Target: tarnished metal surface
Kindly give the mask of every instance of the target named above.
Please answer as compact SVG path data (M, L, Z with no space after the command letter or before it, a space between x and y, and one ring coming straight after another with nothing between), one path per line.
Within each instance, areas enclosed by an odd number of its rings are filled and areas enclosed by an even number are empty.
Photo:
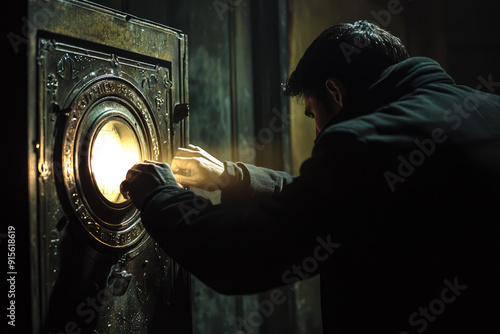
M30 151L30 217L32 257L33 332L132 333L191 333L190 284L188 275L157 246L142 226L138 210L127 200L113 201L103 195L91 166L92 149L100 130L111 120L127 129L137 141L142 159L170 162L177 147L187 144L187 119L172 120L172 112L177 104L187 110L187 37L178 31L78 1L33 1L29 2L29 21L38 22L36 31L30 35L29 78L28 126L33 147Z
M67 0L45 0L35 1L31 0L29 4L34 20L30 22L40 21L44 31L80 39L164 60L177 60L178 52L169 46L179 43L178 39L184 39L184 35L177 30L134 17L128 14L110 10L83 1Z

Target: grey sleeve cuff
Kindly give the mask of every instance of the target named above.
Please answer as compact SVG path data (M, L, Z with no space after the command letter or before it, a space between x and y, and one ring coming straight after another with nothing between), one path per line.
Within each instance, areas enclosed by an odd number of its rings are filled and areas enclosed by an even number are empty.
M259 167L239 162L236 163L227 161L224 163L225 169L223 176L224 184L221 196L221 201L223 205L244 205L252 200L265 198L281 192L284 186L292 182L293 178L288 173L275 171L267 168Z

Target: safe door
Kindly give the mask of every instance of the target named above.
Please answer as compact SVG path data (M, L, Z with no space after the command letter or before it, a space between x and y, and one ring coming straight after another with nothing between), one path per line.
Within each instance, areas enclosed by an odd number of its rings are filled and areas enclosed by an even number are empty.
M34 156L36 172L36 185L31 190L36 203L32 203L32 272L36 273L32 286L34 322L42 333L191 333L190 290L189 275L165 253L148 234L141 222L140 213L131 202L120 194L119 187L129 168L137 162L145 160L170 162L176 149L187 143L187 37L178 31L84 2L70 1L50 1L48 5L33 1L30 5L31 13L52 12L51 20L36 34L34 47L36 54L36 112L30 115L35 131Z

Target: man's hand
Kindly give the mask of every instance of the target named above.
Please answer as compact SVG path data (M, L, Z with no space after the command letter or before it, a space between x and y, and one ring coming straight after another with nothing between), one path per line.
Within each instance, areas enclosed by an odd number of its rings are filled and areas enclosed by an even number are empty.
M221 189L223 185L222 175L224 171L224 164L220 161L199 147L192 145L188 145L188 148L179 148L176 157L173 158L171 166L177 181L185 187L189 187L190 186L209 190Z
M159 186L168 185L179 187L179 186L169 166L165 163L150 161L145 161L142 163L137 163L127 172L126 179L121 183L120 188L122 195L126 198L130 197L134 205L140 210L142 210L144 202L147 196Z

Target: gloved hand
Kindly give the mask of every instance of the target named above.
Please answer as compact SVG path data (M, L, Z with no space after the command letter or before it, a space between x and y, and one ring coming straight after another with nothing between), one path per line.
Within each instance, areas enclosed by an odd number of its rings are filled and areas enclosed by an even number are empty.
M122 194L126 199L131 198L132 202L139 210L143 209L144 202L148 195L160 186L169 185L180 188L173 173L168 164L159 162L147 161L135 164L127 173L126 178L120 185L120 190Z

